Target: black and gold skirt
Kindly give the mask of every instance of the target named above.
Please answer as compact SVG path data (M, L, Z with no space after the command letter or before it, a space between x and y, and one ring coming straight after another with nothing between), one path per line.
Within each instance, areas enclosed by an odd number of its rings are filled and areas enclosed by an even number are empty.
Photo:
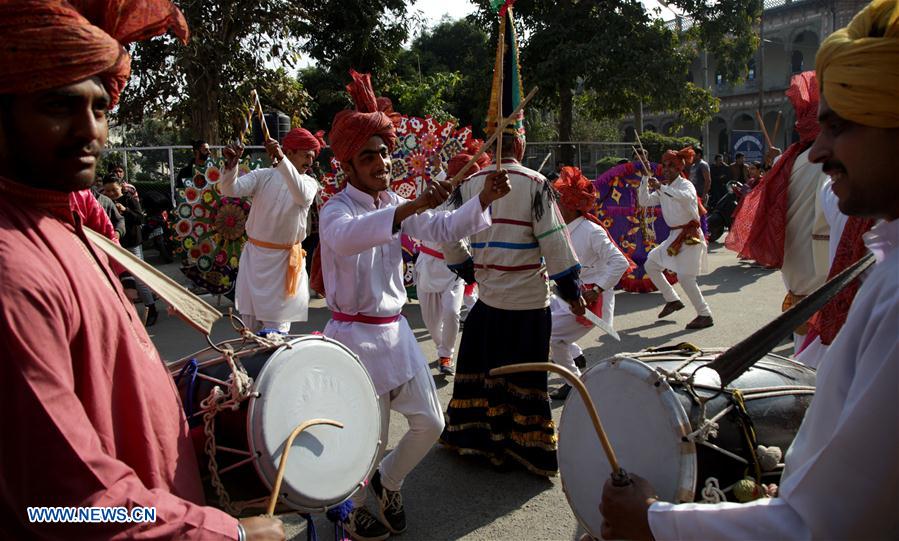
M491 369L506 365L527 362L548 362L551 316L548 308L514 311L496 309L478 301L467 318L458 355L453 395L447 410L447 424L440 441L443 445L460 453L486 456L495 465L499 466L513 460L536 474L550 476L558 474L556 431L547 390L547 373L532 372L493 377L487 375Z

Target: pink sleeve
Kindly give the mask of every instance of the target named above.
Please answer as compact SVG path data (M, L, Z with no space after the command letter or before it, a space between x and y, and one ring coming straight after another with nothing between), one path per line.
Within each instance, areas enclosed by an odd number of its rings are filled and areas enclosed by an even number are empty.
M72 192L71 197L74 208L81 218L84 226L88 227L112 240L118 244L119 240L116 235L114 227L107 215L89 189L76 192Z
M194 504L164 490L147 488L129 465L113 456L106 450L113 442L101 440L85 408L91 404L92 389L84 383L88 363L72 358L72 348L83 347L73 329L88 324L74 307L78 301L70 294L55 287L51 278L37 269L28 273L14 272L0 283L0 377L5 389L0 395L0 433L4 437L0 461L0 532L2 538L117 539L237 539L237 520L219 510ZM47 506L156 507L156 521L148 523L31 523L27 514L28 506ZM90 407L110 407L95 404Z

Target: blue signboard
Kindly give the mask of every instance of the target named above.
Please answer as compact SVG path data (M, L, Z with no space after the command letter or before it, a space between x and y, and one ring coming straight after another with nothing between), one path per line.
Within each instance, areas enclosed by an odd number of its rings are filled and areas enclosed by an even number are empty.
M739 152L745 154L744 163L751 163L757 161L763 161L765 148L763 141L763 134L759 131L749 131L733 130L730 135L731 158Z

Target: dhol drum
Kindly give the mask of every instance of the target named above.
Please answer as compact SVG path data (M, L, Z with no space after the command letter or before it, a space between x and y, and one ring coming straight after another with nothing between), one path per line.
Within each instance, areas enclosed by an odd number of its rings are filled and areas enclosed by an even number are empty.
M322 512L343 502L359 489L373 471L381 449L380 435L381 413L372 381L356 355L340 343L319 335L290 337L281 345L267 347L240 339L223 343L237 351L234 356L252 379L246 400L232 400L228 383L233 371L225 355L212 348L170 365L187 414L209 501L236 515L257 514L266 507L273 486L286 439L300 423L315 418L328 418L344 424L343 428L323 425L310 427L296 438L289 454L282 484L278 511Z
M621 467L650 481L663 501L676 502L736 500L748 477L759 483L778 483L783 467L781 456L793 441L814 393L815 371L784 357L768 354L724 390L692 380L691 376L724 349L710 349L702 351L665 351L618 354L591 367L583 377ZM602 521L599 506L604 483L612 471L593 428L585 404L576 392L564 404L559 430L558 458L563 489L575 515L587 532L599 539Z

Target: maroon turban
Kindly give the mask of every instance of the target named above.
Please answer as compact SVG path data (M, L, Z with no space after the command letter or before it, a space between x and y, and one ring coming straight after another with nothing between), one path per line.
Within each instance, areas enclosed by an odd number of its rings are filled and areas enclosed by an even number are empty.
M473 155L463 152L457 154L448 161L446 169L447 176L450 178L454 177L471 159ZM466 172L463 178L467 178L478 172L483 167L479 160L472 164Z
M34 93L79 82L93 76L99 76L111 97L110 108L116 104L130 74L130 57L123 45L161 34L170 29L185 44L190 33L182 13L169 0L23 0L14 2L0 2L0 74L0 94Z
M369 74L361 74L350 69L350 74L354 81L345 87L352 97L355 104L356 110L344 110L335 115L329 136L331 147L337 160L344 162L348 161L358 154L372 136L380 136L391 152L395 149L396 139L395 127L389 116L380 110L372 87Z
M322 139L323 131L319 131L314 134L303 128L294 128L283 138L282 147L286 150L296 151L297 150L312 150L317 157L325 142Z
M682 171L686 166L688 164L692 163L695 153L692 147L687 147L679 151L667 150L662 157L662 163L672 162Z
M561 205L583 212L588 212L592 210L596 203L596 197L595 188L592 182L584 176L579 168L568 166L562 168L559 178L553 183L553 187L559 192Z

